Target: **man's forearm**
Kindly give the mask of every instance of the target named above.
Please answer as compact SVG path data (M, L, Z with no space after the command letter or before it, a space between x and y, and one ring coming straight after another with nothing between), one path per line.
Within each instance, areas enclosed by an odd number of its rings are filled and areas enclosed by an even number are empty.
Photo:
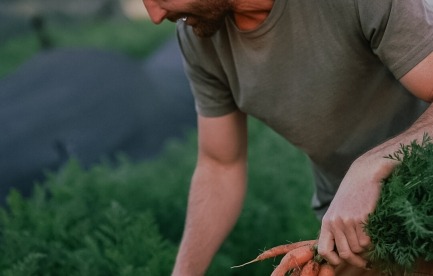
M379 154L380 157L386 156L393 153L400 148L400 144L410 144L414 139L421 143L424 133L430 134L428 135L433 136L433 105L430 105L428 108L412 126L408 129L402 133L395 137L394 137L373 149L367 154Z
M195 276L204 275L205 272L216 252L235 224L242 208L246 187L246 165L243 163L230 166L206 165L202 165L197 167L192 180L188 203L188 208L185 228L181 244L172 276Z

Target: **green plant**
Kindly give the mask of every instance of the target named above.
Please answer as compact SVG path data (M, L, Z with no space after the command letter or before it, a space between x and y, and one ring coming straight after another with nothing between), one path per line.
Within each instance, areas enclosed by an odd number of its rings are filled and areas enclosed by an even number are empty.
M4 275L139 275L168 275L174 258L174 246L162 238L158 230L151 213L147 211L133 212L114 200L110 202L101 199L97 196L92 199L78 193L90 191L82 188L66 187L59 186L50 188L50 195L47 190L40 187L36 188L35 194L31 200L26 200L14 191L9 197L10 214L3 211L0 219L1 227L0 251L1 253L0 268Z
M399 162L399 163L390 176L383 181L381 194L375 211L369 215L365 228L367 233L372 239L373 248L369 253L369 258L388 272L400 267L411 271L417 258L433 261L433 145L429 136L425 135L420 143L414 141L408 145L402 145L398 151L386 157Z
M15 192L9 195L9 208L0 211L0 271L6 275L169 275L182 233L190 178L195 166L197 149L196 130L188 132L183 140L171 140L166 145L164 151L156 160L132 163L122 156L117 164L103 162L88 169L82 168L77 161L72 160L58 172L50 173L42 184L37 185L32 196L25 199ZM310 209L309 203L312 190L312 177L306 157L274 132L255 120L250 120L249 127L250 146L249 155L249 188L243 212L235 228L216 256L207 275L268 275L272 270L272 261L240 270L233 270L229 267L255 256L262 249L286 242L292 242L316 236L319 224Z

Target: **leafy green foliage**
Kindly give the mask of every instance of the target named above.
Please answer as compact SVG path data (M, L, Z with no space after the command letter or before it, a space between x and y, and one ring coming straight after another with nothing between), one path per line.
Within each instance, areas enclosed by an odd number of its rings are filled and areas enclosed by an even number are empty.
M16 192L11 193L8 200L9 208L0 211L0 272L6 275L169 275L174 262L176 247L182 235L190 179L196 162L196 131L191 131L184 140L169 141L160 157L149 162L131 163L125 158L119 158L118 164L103 163L86 170L73 160L60 171L49 175L44 183L37 185L31 198L23 198ZM252 119L249 125L250 148L249 153L249 187L244 210L235 228L218 253L206 275L269 275L275 263L271 260L243 269L230 269L230 267L256 256L263 249L283 243L313 238L317 235L319 224L309 207L312 190L312 177L306 157L276 134L257 121Z
M375 211L369 215L365 228L372 240L373 248L369 254L370 260L382 266L384 270L391 271L399 266L408 270L412 269L416 259L421 258L428 260L433 260L433 155L433 145L430 139L426 134L421 143L414 141L409 145L402 145L398 151L387 157L400 163L388 178L383 181L381 194Z
M0 220L2 229L0 244L1 259L0 266L5 275L140 275L168 275L170 271L169 266L174 258L174 246L163 239L158 230L150 212L132 212L114 200L108 203L108 198L103 199L97 195L93 199L80 192L88 192L92 190L84 187L88 182L70 182L68 187L62 185L50 186L52 194L47 194L48 190L38 187L33 198L25 201L16 191L9 196L10 213L3 212ZM69 170L76 170L76 164L71 163Z

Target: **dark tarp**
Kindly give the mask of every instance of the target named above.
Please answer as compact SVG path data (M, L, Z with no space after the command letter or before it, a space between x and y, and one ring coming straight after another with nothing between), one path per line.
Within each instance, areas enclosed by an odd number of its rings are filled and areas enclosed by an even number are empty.
M182 68L179 50L175 41L171 40L144 62L131 59L119 53L93 49L60 49L47 51L37 55L13 73L0 81L0 199L2 203L10 187L15 187L26 195L30 191L33 181L42 179L46 170L56 170L71 157L75 157L86 167L99 161L103 158L111 158L121 152L129 156L131 160L138 160L152 157L159 152L167 138L178 136L186 129L195 127L196 121L193 100Z

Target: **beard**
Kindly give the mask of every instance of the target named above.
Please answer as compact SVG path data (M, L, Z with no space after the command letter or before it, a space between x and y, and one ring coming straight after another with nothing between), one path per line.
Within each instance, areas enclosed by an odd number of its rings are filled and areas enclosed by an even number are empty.
M194 34L200 37L209 37L215 34L222 26L228 14L230 14L232 10L232 7L229 0L206 0L208 1L194 2L191 6L191 10L193 10L195 14L199 14L204 16L193 18L196 20L192 26Z
M214 21L206 20L198 20L197 24L193 26L192 26L194 34L198 36L198 37L202 37L204 38L213 36L222 26L224 22L224 18L220 20L212 20Z

